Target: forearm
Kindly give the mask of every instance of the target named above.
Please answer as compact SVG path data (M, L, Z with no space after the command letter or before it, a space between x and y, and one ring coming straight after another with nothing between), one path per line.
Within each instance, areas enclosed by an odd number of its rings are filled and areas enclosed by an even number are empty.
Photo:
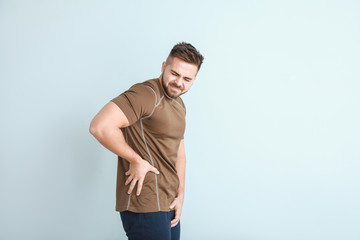
M185 181L186 163L186 159L184 145L183 139L182 141L180 144L180 145L177 157L176 167L178 176L180 181L178 190L177 195L179 197L184 197L185 187Z
M184 165L182 166L177 167L177 169L180 182L177 194L178 197L184 197L185 189L185 170L186 160L184 159L180 162L183 162L176 165Z
M120 128L114 127L108 127L97 131L91 134L102 144L102 145L112 152L130 162L137 161L141 160L141 158L126 142L123 134Z

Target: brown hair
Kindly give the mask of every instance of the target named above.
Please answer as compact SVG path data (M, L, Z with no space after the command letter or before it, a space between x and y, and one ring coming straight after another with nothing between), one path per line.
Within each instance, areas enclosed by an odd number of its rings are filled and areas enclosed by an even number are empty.
M173 47L169 55L169 57L176 57L181 59L186 62L197 65L198 67L198 69L199 71L204 58L196 48L190 44L185 42L180 42Z

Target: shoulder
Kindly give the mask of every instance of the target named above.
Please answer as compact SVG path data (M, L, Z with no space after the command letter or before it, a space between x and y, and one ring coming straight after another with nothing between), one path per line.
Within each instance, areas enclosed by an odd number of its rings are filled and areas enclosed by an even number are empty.
M150 79L146 81L134 84L128 89L113 99L111 100L119 105L126 103L130 103L132 107L133 106L138 105L148 105L153 106L157 101L158 97L158 93L156 92L156 88L154 88L154 85Z
M156 79L151 79L138 84L142 85L142 87L147 89L147 91L151 91L154 96L155 96L156 100L158 103L163 96L163 91L162 93L160 84L159 79L155 78Z
M121 108L128 119L130 124L135 122L142 117L148 115L152 112L156 105L159 100L158 94L156 92L156 88L154 88L154 84L150 81L146 81L141 83L137 83L133 85L127 90L118 96L110 100Z
M152 79L142 82L143 83L138 83L149 89L153 90L153 93L154 91L156 95L160 96L161 92L160 90L161 90L160 88L159 79L158 79L154 78L156 79Z
M129 97L133 96L134 98L138 100L145 99L153 99L158 97L158 93L156 92L156 88L154 88L153 84L151 84L150 80L148 80L143 82L137 83L131 86L129 89L122 93L122 95Z
M181 107L185 112L186 114L186 107L181 97L178 97L175 99L172 100L177 103L177 105Z
M150 85L148 81L140 82L142 83L137 83L133 85L129 88L130 91L134 91L138 93L144 93L144 94L152 92L153 88L151 84Z
M181 97L178 97L176 100L185 108L186 108L184 103Z

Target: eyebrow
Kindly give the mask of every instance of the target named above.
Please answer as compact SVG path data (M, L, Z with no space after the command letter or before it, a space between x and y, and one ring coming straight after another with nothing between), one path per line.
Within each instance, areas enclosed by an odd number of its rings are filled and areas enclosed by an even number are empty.
M171 73L172 72L180 76L180 74L176 72L176 71L171 69ZM192 78L188 77L183 77L188 80L194 80Z

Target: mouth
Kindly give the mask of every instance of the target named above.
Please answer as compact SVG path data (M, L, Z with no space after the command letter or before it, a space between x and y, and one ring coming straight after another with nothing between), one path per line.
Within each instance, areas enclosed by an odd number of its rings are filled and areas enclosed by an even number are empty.
M174 91L178 92L181 90L179 88L172 85L170 85L170 88Z

